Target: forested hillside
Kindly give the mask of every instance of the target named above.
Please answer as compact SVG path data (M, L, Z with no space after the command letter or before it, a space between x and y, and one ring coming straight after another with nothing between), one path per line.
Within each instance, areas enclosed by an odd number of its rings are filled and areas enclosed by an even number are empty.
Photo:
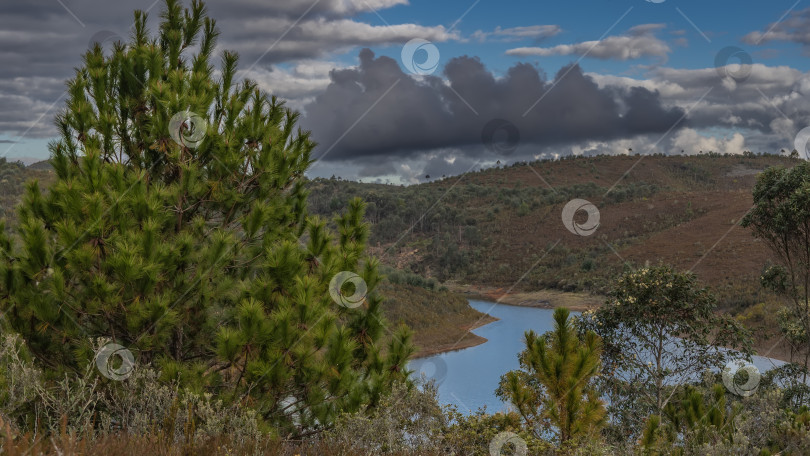
M596 295L589 303L596 302L626 266L663 263L694 271L718 295L720 307L742 317L753 328L762 328L762 344L775 334L769 313L774 297L760 286L759 278L772 253L738 224L752 203L751 189L759 172L770 166L792 167L797 160L773 155L720 156L712 153L692 156L598 156L515 164L438 179L418 185L405 186L351 182L339 178L309 180L309 210L326 217L345 211L351 198L360 197L367 202L366 219L371 225L370 250L383 264L419 277L429 277L458 291L484 287L492 298L510 289L510 294L548 289ZM415 343L424 354L463 336L466 328L481 316L456 295L437 291L439 287L416 286L415 279L387 285L387 316L416 328ZM14 224L13 207L23 193L26 180L37 179L46 187L54 177L43 163L29 167L5 161L0 165L3 215ZM600 210L600 225L594 236L574 236L565 229L559 217L564 204L575 197L592 201ZM430 324L420 324L415 317L428 315ZM460 345L475 343L471 334ZM418 301L421 312L410 311ZM435 331L442 326L447 332Z
M53 179L53 174L48 163L41 162L27 167L22 163L9 161L5 157L0 157L0 218L14 219L14 207L18 204L25 189L25 183L30 180L35 179L40 180L46 187Z
M360 197L367 202L366 219L371 225L370 245L373 252L383 263L439 280L506 288L525 272L529 273L514 291L545 288L602 293L627 262L633 264L664 262L686 269L693 267L699 277L717 289L723 305L749 305L758 300L758 287L750 281L757 278L770 253L737 224L751 205L751 192L757 173L770 166L792 166L798 161L774 155L723 156L706 154L694 156L647 156L593 157L522 163L455 176L411 186L386 185L317 178L309 181L309 207L312 212L326 217L345 210L351 198ZM25 181L36 179L46 188L54 177L44 164L28 166L3 160L0 165L0 212L14 225L14 207L22 196ZM574 197L591 201L599 208L601 220L595 236L581 237L568 234L560 220L561 207ZM734 258L734 274L721 265Z
M720 294L722 304L728 307L747 306L761 299L757 279L770 254L747 230L737 225L752 203L751 192L757 173L770 166L793 166L798 160L772 155L721 156L713 153L693 156L601 156L523 163L439 179L419 185L407 186L357 183L334 179L312 179L309 206L314 212L325 215L344 209L349 200L357 195L368 202L367 219L372 225L370 244L376 255L385 263L445 281L510 288L518 277L527 274L514 290L554 289L602 294L622 270L625 263L635 265L662 262L693 270ZM593 236L577 236L568 232L561 221L562 206L575 197L593 202L600 209L600 225Z

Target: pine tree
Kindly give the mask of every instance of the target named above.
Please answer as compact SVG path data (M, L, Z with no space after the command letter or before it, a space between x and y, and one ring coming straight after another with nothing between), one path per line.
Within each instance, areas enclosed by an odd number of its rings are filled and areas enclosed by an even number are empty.
M83 64L68 83L68 101L56 121L61 136L49 146L57 180L47 193L31 182L19 211L19 225L13 237L0 228L0 302L8 328L22 335L29 350L53 378L79 371L94 360L94 344L101 337L123 345L134 354L136 365L160 368L163 380L179 380L181 385L254 407L261 418L285 435L300 435L329 425L338 413L374 403L393 381L405 379L404 365L412 350L407 329L399 329L386 345L380 298L373 290L379 281L376 262L363 256L369 228L363 221L364 204L356 199L337 221L335 234L323 219L307 216L304 177L315 144L307 132L296 128L297 114L247 80L236 82L238 55L225 51L217 72L211 63L218 33L202 2L196 0L186 9L176 0L167 0L157 36L149 35L146 12L136 11L132 37L106 53L98 44L84 55ZM329 282L341 271L352 271L365 281L368 292L360 307L339 306L329 297Z
M705 445L722 441L733 445L737 427L736 422L742 411L742 405L738 403L727 404L726 389L722 384L714 384L711 388L697 387L690 385L683 387L678 386L673 398L664 408L663 413L667 420L662 423L661 415L652 415L648 418L639 443L645 454L665 454L672 455L693 454L694 449L705 449Z
M515 406L527 425L538 438L543 438L545 429L555 428L558 440L562 443L592 434L604 424L606 411L591 381L599 373L601 350L601 341L594 332L587 332L581 339L573 326L568 308L557 308L553 316L555 324L554 330L539 336L531 330L525 333L526 348L520 355L521 370L509 372L503 376L497 395Z

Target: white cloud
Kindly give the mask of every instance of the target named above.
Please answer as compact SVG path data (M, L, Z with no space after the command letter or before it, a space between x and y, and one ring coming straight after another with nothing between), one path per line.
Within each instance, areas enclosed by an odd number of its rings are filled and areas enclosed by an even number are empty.
M662 28L662 24L644 24L631 28L626 35L607 37L601 40L589 41L571 44L565 44L549 47L523 47L506 50L506 54L516 56L533 56L578 55L601 59L626 61L646 57L665 57L672 51L668 44L654 36L654 32Z
M613 86L629 88L630 87L642 87L652 91L659 91L664 98L673 98L683 96L685 91L684 87L672 81L657 78L653 79L636 79L627 77L595 73L587 73L587 76L591 77L600 87Z
M507 28L496 27L492 32L484 32L480 30L473 33L472 38L481 42L490 40L511 41L515 41L523 39L530 39L538 41L555 36L562 32L562 28L557 25L535 25L531 26L526 26Z
M680 130L675 133L668 152L674 154L679 154L682 150L688 154L694 154L701 151L705 153L710 151L718 153L741 154L745 149L745 138L741 133L736 132L727 137L722 137L701 135L698 131L690 128L686 128Z
M323 87L328 70L313 61L335 59L335 54L350 51L354 48L405 43L416 36L439 43L460 38L457 32L451 32L441 25L397 23L389 16L390 25L373 25L354 19L357 14L375 12L386 17L385 9L408 4L407 0L230 0L226 2L208 2L207 9L221 31L216 54L226 49L240 53L240 75L255 79L271 92L290 97L301 106ZM0 19L0 95L4 108L0 113L0 134L18 135L27 130L64 89L64 81L72 76L91 40L98 33L126 37L130 36L134 9L149 10L149 28L155 33L164 4L153 0L132 0L128 2L101 2L86 0L70 0L70 14L61 3L48 0L32 0L6 5ZM28 137L53 137L52 112L27 133ZM274 64L296 63L293 69L273 69Z
M688 153L711 150L738 154L742 150L767 153L778 153L781 149L792 150L795 136L799 130L810 125L810 72L803 72L787 66L771 66L752 64L747 79L732 82L715 68L683 69L660 67L647 72L643 79L588 73L600 87L614 87L624 91L636 86L659 91L664 104L691 110L686 121L687 129L677 130L659 143L658 152L678 153L682 150ZM633 147L644 154L658 138L645 138L647 146ZM703 102L695 104L703 96Z
M303 111L304 106L314 100L316 96L324 91L330 83L329 72L335 69L349 68L333 61L307 60L298 63L288 68L277 66L269 70L258 66L243 75L254 80L262 89L287 101L287 106L299 111Z
M222 47L239 51L247 62L253 62L260 58L259 64L265 65L302 59L320 58L336 52L345 52L355 47L397 44L403 44L414 38L419 38L438 43L459 39L458 32L446 30L444 26L423 26L411 23L377 26L348 19L336 19L320 17L309 20L298 21L294 19L279 17L265 17L254 20L243 20L238 24L225 22L228 28L234 28L233 33L223 33L225 41Z
M359 13L378 11L401 5L408 5L408 0L321 0L317 1L305 0L274 0L270 2L266 0L232 0L223 4L230 8L249 13L262 13L275 16L283 16L296 18L301 16L308 11L315 14L333 17L340 16L350 16ZM218 5L212 3L208 6L215 9Z

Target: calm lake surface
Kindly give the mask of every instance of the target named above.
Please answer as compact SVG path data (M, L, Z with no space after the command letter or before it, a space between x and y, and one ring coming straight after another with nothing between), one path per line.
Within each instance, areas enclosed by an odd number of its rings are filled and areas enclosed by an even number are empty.
M476 334L489 340L477 346L414 360L409 365L417 378L422 373L428 378L435 379L438 385L439 401L444 404L455 404L460 412L468 414L485 405L489 413L506 410L507 405L499 400L494 393L503 374L519 367L517 356L524 347L524 331L533 330L539 334L553 329L553 310L513 306L481 301L470 300L470 306L479 311L500 319L472 331ZM754 357L754 363L761 372L785 363L781 361L762 357Z

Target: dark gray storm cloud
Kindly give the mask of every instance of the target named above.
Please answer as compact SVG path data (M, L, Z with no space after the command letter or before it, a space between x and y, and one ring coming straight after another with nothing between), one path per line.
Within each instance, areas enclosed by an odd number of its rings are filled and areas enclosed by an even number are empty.
M359 67L333 71L327 90L305 108L304 126L315 130L315 139L321 144L314 156L330 160L351 159L368 156L412 157L433 149L472 146L464 149L467 156L483 153L482 135L485 125L494 119L503 119L513 123L519 132L521 144L552 145L591 140L608 140L666 131L678 124L684 113L682 109L663 107L659 94L641 87L621 88L613 87L601 88L576 65L562 68L551 81L534 66L523 63L516 64L501 78L497 78L475 57L452 58L445 66L444 77L428 76L419 80L404 73L396 61L384 56L376 57L370 49L360 51Z
M517 64L496 78L476 57L442 59L445 74L418 78L402 72L399 62L362 51L359 67L328 72L345 64L341 57L362 47L392 46L393 52L416 36L439 44L453 40L492 41L533 40L537 43L561 33L560 25L534 25L478 31L465 38L458 29L449 29L428 18L426 23L373 24L360 18L403 4L407 0L231 0L207 2L210 15L216 19L221 32L217 53L227 48L241 53L240 76L254 78L263 89L289 100L293 108L305 107L304 125L313 131L320 144L314 156L328 152L320 166L325 174L373 176L398 174L415 178L462 173L480 161L515 161L548 154L619 152L628 150L674 150L715 147L688 130L745 134L745 147L760 151L773 151L791 144L796 132L810 124L810 74L785 66L766 66L754 59L750 75L743 82L719 76L711 58L692 70L654 66L639 79L602 74L585 74L575 65L547 75L529 64ZM16 154L35 153L26 143L55 136L52 119L64 102L64 81L71 77L91 39L129 38L134 9L149 10L151 31L155 31L164 0L134 0L127 2L100 2L96 0L32 0L4 3L0 23L0 136L20 143L13 149L3 146L0 155L11 149ZM658 38L662 25L649 24L636 27L615 39L608 36L588 57L621 58L632 48L647 56L667 56L671 50ZM810 10L789 14L785 20L744 37L748 44L790 41L810 46ZM499 147L493 152L482 145L482 130L496 118L512 122L520 134L517 149ZM661 137L689 109L688 115L666 139ZM496 130L492 141L508 140L508 131ZM580 54L574 41L571 53L558 46L556 54Z
M56 134L51 121L62 103L55 103L64 92L64 81L73 76L73 69L81 64L81 57L92 41L113 41L130 38L134 10L148 11L150 29L155 32L161 11L165 8L164 0L134 0L126 2L87 0L31 0L24 2L4 2L0 21L0 134L34 137L48 137ZM403 44L415 37L441 42L457 37L442 26L426 26L414 24L392 24L388 26L375 26L353 19L357 14L380 10L408 2L404 0L366 0L359 2L347 2L343 0L229 0L206 3L210 16L216 19L221 33L218 52L227 49L241 53L241 70L270 69L276 64L292 60L319 58L358 47L385 44Z

